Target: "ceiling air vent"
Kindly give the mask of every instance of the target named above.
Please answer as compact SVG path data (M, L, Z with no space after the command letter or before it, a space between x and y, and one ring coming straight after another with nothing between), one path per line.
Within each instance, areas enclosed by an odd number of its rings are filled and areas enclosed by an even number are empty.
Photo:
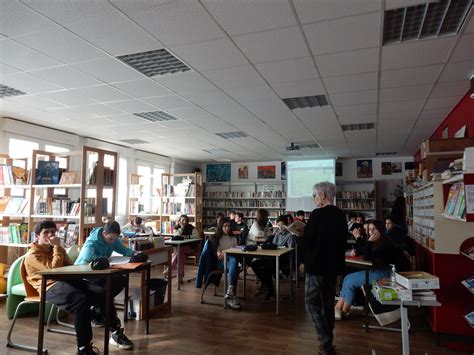
M165 49L160 49L158 50L150 51L120 56L116 57L138 71L149 77L152 77L158 75L170 74L192 70L188 66Z
M225 139L240 138L247 137L247 135L245 132L239 131L241 132L231 132L217 133L215 134Z
M125 139L123 140L118 140L121 142L133 145L142 144L147 144L151 142L144 141L140 139Z
M398 152L380 152L376 153L376 156L393 156L398 155Z
M289 98L285 98L281 100L287 105L290 110L293 110L299 108L304 108L317 107L328 106L328 102L325 95L317 95L313 96L297 97Z
M351 124L341 125L341 127L344 132L349 131L354 131L371 130L375 128L375 124L373 123L361 123L359 124Z
M0 84L0 98L7 97L18 96L27 94L25 92L12 88L5 85Z
M301 143L303 144L298 144L299 148L303 150L306 149L319 149L320 147L320 145L315 143L307 144Z
M177 120L179 119L174 116L173 116L163 111L155 111L151 112L133 113L137 116L140 117L152 122L165 121L172 121Z
M384 44L399 43L406 41L450 35L454 35L458 33L467 16L472 5L472 0L441 0L436 2L431 2L424 4L389 10L385 11L383 41Z

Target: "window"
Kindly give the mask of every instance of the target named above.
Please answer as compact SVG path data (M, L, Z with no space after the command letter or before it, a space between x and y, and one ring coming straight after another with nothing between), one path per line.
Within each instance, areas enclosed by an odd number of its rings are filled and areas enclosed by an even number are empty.
M128 186L127 171L127 159L123 158L119 158L119 166L118 183L117 188L118 186L117 203L117 216L126 216L127 214L126 205L127 207L127 189L120 188L120 186Z

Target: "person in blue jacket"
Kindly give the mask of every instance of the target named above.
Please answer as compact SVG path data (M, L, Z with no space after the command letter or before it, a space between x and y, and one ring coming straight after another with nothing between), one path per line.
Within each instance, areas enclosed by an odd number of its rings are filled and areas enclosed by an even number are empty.
M118 238L121 232L119 223L115 221L109 221L102 227L94 228L86 240L74 265L87 264L99 258L109 258L114 251L125 256L133 256L136 252L124 246ZM121 349L133 349L133 343L124 335L120 320L117 315L114 305L112 303L111 308L112 320L109 325L112 335L109 342ZM126 286L126 280L124 276L117 276L112 279L112 293L113 297L117 296ZM92 309L93 314L92 327L104 326L104 319L105 309ZM87 281L96 286L101 292L105 294L105 279L88 279Z

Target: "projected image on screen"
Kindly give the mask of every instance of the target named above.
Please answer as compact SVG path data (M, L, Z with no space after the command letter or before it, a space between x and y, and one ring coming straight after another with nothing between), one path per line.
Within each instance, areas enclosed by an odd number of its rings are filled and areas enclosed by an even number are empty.
M287 210L294 211L301 209L309 211L314 208L312 197L313 189L314 184L320 182L327 181L335 183L335 159L327 159L323 160L299 161L291 161L287 162Z

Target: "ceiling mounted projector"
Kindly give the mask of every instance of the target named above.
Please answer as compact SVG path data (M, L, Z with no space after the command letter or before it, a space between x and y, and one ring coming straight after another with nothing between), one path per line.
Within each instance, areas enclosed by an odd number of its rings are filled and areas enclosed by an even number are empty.
M295 143L291 143L289 147L288 145L286 148L287 151L295 151L300 150L300 146L298 145L293 144Z

